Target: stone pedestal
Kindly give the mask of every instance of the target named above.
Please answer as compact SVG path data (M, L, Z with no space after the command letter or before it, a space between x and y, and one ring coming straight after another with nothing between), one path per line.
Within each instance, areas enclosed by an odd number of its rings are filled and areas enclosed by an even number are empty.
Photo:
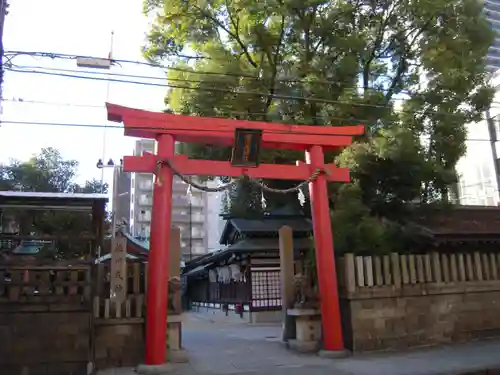
M178 314L179 315L168 315L167 336L167 354L166 352L167 361L173 363L184 363L189 361L188 354L186 350L182 348L182 315Z
M287 310L287 315L295 318L296 332L296 338L288 341L288 346L292 349L305 353L316 352L319 350L321 338L321 315L319 311L315 309L307 309L296 308Z

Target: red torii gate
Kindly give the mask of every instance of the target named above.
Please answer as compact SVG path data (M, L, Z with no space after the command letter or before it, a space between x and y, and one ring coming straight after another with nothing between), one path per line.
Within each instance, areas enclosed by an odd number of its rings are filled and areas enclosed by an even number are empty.
M180 173L184 175L225 176L239 177L245 175L252 178L296 180L308 180L318 169L322 172L309 186L312 212L317 270L319 285L323 331L324 349L330 351L339 351L344 349L342 333L329 205L327 191L327 181L350 182L349 170L324 163L324 152L344 147L352 143L352 137L365 133L362 125L338 127L289 125L274 123L185 116L139 110L107 103L108 121L123 122L126 136L156 139L158 144L157 155L124 156L124 172L155 173L161 183L155 183L153 195L153 208L150 238L149 277L147 294L146 339L146 356L145 361L147 365L162 365L165 361L167 314L167 305L170 233L171 221L173 172L163 161L167 160ZM300 162L295 165L261 164L254 168L236 167L228 161L192 160L183 155L175 155L174 148L175 141L223 146L233 146L235 139L235 132L237 128L262 130L262 147L305 151L306 163Z

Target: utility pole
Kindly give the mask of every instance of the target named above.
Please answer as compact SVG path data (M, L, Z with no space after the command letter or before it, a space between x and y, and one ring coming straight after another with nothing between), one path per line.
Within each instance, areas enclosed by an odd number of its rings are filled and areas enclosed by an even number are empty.
M107 133L107 116L104 124L102 144L102 157L104 161L106 148ZM108 59L111 63L113 56L114 35L114 31L111 31L110 42L110 47L109 52ZM105 101L109 103L111 81L108 78L106 89L106 97ZM104 187L103 181L104 183L104 170L101 170L101 183ZM113 234L114 236L115 230L113 226ZM115 184L113 181L113 191ZM115 174L114 172L113 179L114 179ZM115 211L114 208L113 206L113 211ZM114 197L113 195L113 199L115 199Z
M497 137L497 128L495 125L495 121L499 121L498 115L492 118L489 109L486 113L486 117L490 142L491 151L494 165L494 171L496 179L496 190L500 203L500 169L498 160L498 156L496 148L496 144L498 140Z
M2 89L3 81L3 59L4 55L3 40L3 33L4 29L5 15L7 14L7 10L8 6L7 0L0 0L0 99L2 99L3 95ZM2 110L0 106L0 115L2 112Z
M113 59L114 31L111 31L110 40L110 47L108 57L107 59L103 58L89 58L83 57L77 58L77 66L82 67L96 69L101 69L110 70L112 65ZM103 131L102 146L102 159L100 160L105 160L106 143L107 131L107 116L104 123ZM111 82L108 77L106 89L106 93L105 102L109 102L110 88ZM104 185L104 168L101 171L101 183L102 187L101 193L103 193Z

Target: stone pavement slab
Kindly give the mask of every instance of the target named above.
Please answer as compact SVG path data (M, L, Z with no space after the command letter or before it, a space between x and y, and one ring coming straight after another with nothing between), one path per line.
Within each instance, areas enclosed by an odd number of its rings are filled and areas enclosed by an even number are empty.
M414 350L396 353L383 353L367 355L360 355L334 361L333 368L357 375L457 375L480 370L491 369L500 370L500 340L484 341Z
M244 375L297 375L301 374L316 375L459 375L476 370L492 368L500 369L500 341L477 342L460 345L438 347L395 353L385 353L361 355L340 359L327 359L312 355L297 354L286 349L280 342L281 325L226 324L218 322L208 322L192 314L188 314L183 331L183 344L189 353L190 364L173 364L172 375L227 375L231 374ZM136 373L130 367L112 370L102 371L98 375L131 375Z

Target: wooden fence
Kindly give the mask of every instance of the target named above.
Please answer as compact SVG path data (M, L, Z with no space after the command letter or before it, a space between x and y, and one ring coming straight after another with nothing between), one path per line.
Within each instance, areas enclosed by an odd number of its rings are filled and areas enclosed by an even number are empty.
M358 288L385 286L391 286L400 287L407 284L444 283L459 283L489 281L500 280L500 253L482 253L478 252L470 253L448 254L435 252L428 254L417 254L403 255L394 253L389 255L377 256L356 256L352 254L345 254L339 261L339 284L349 291L354 291Z
M101 319L143 319L145 310L145 300L147 287L148 273L148 263L127 261L127 268L125 284L127 289L125 300L119 301L110 298L111 275L110 264L100 264L96 266L97 270L97 280L96 291L93 302L93 312L94 318ZM169 313L177 314L181 312L180 299L180 288L171 288L172 280L169 283Z

